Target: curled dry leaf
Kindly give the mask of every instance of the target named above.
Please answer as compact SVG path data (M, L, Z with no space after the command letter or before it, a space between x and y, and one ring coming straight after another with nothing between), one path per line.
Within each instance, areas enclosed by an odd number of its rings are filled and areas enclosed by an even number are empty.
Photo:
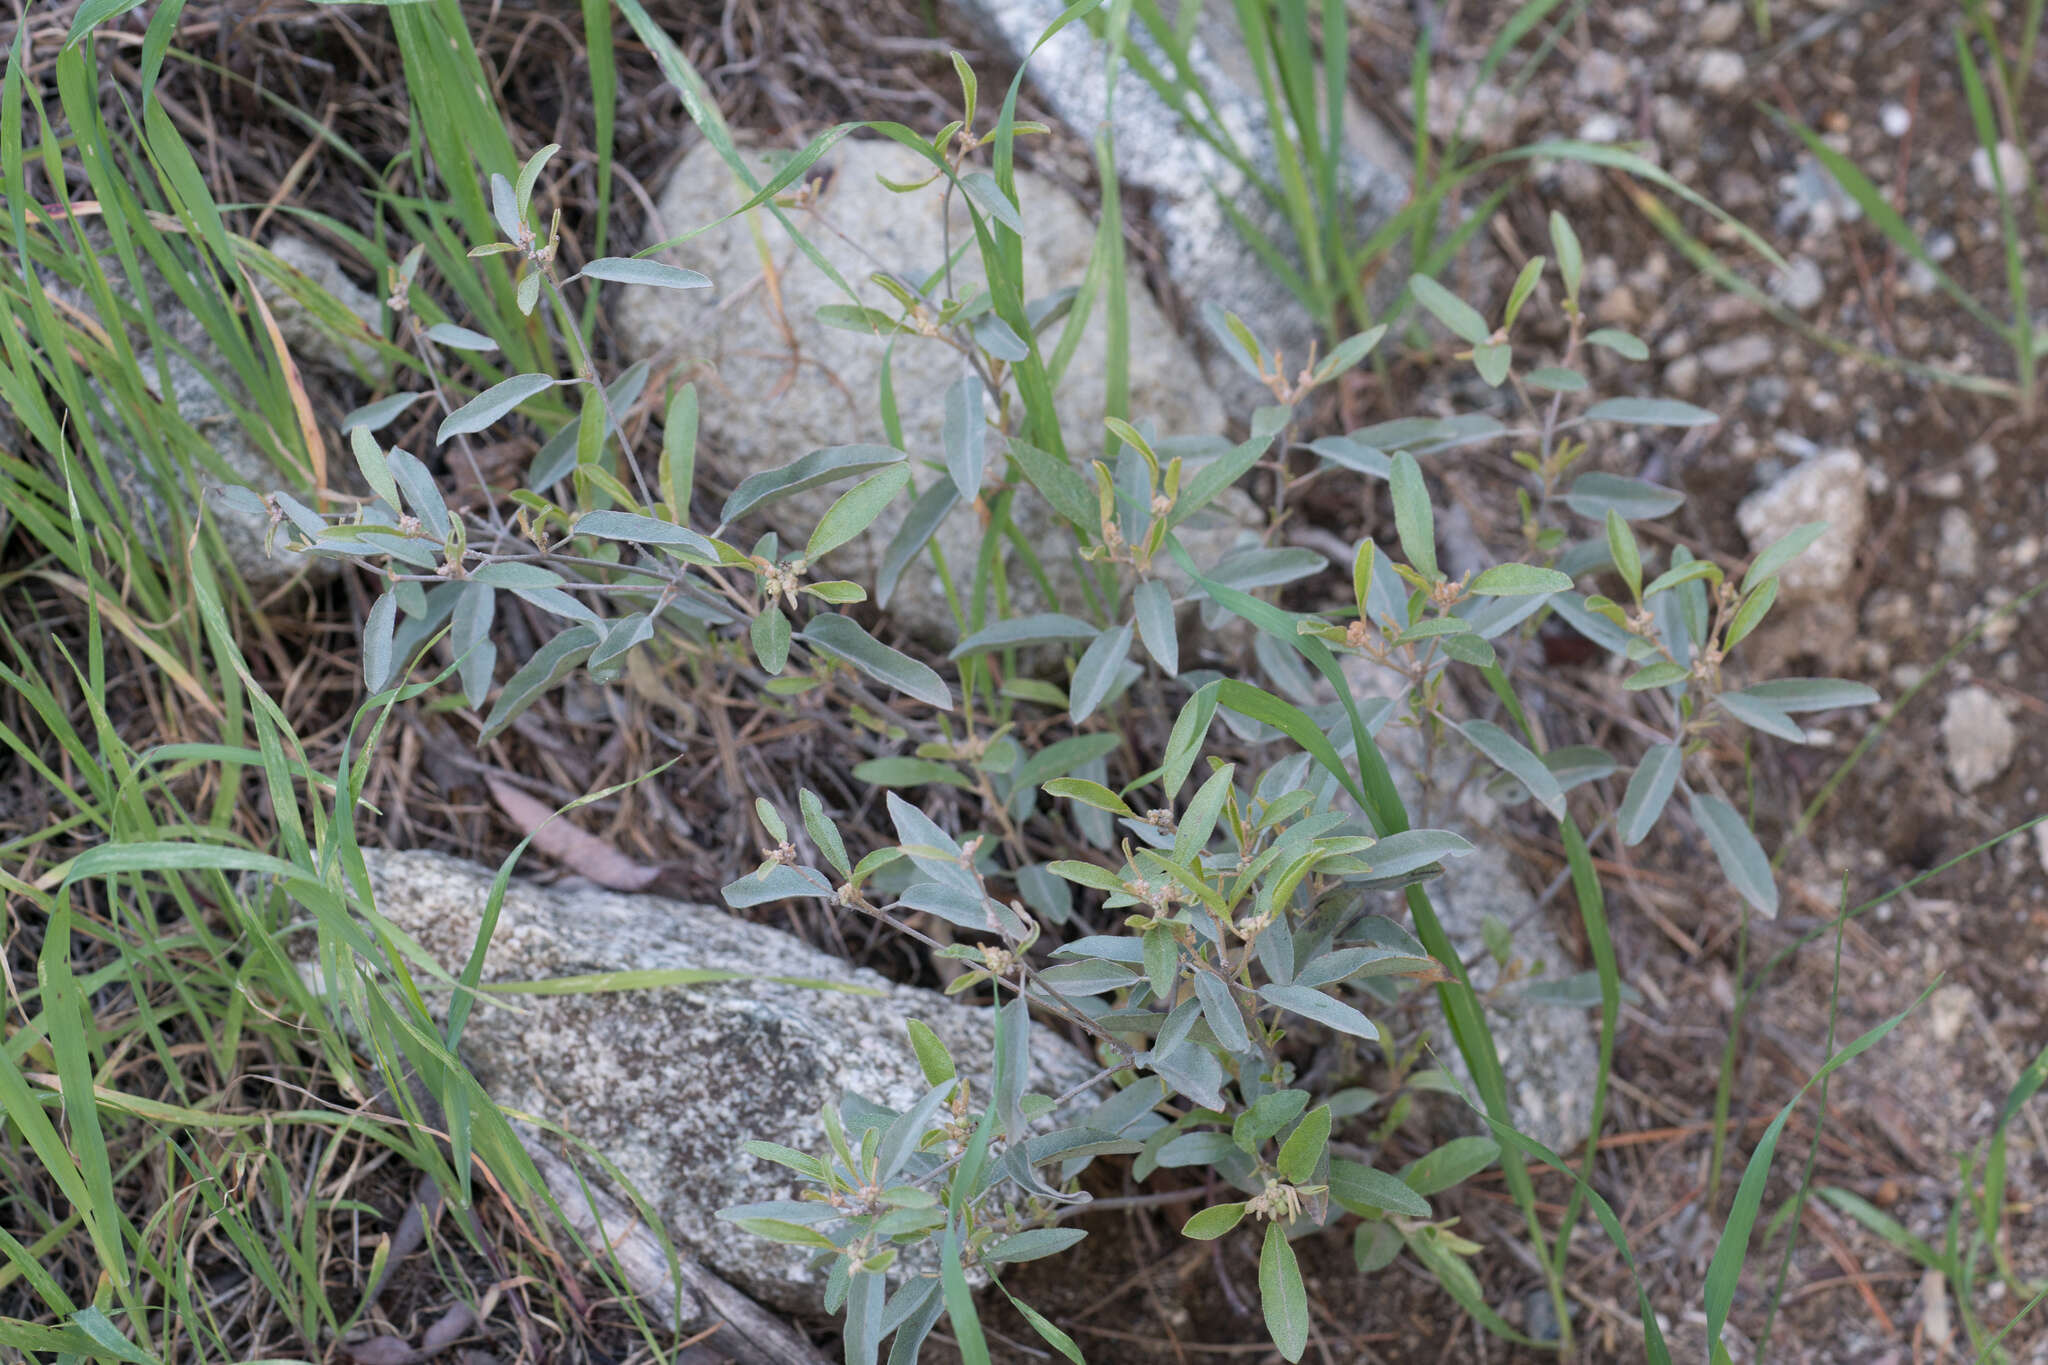
M567 818L555 818L555 811L544 802L495 777L487 780L492 796L506 816L530 836L535 849L595 883L608 889L631 892L645 889L659 874L659 869L648 867L622 854L608 843L571 823Z

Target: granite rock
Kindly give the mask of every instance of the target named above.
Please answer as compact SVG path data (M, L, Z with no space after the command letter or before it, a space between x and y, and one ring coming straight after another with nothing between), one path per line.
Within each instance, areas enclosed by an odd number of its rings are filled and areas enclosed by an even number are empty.
M670 260L710 276L714 288L679 295L667 290L628 290L618 314L626 354L700 375L702 458L728 484L826 446L886 441L879 400L885 364L919 489L942 477L944 393L964 373L962 360L941 340L908 335L890 339L820 323L817 310L849 301L771 215L759 213L719 225L667 253ZM972 236L968 215L956 193L949 212L943 184L900 195L880 182L918 182L930 176L929 163L893 142L848 138L813 168L815 200L790 218L871 306L893 308L893 300L866 280L879 269L907 279L927 276ZM1153 422L1162 435L1212 436L1224 430L1225 410L1193 357L1134 274L1129 281L1130 410L1135 420ZM1027 299L1039 299L1083 279L1097 228L1080 206L1053 182L1019 171ZM712 146L700 145L685 158L662 191L654 233L666 238L699 227L744 201L737 179ZM1076 451L1099 450L1107 401L1106 337L1101 326L1088 327L1057 389L1064 437ZM937 576L919 567L904 575L887 607L905 629L929 639L950 636L954 626ZM910 507L902 497L864 534L830 555L823 576L872 581L884 550ZM763 509L761 518L797 547L846 485L834 484L797 494ZM971 574L986 533L977 507L956 504L935 538L955 579ZM1014 503L1020 529L1035 546L1060 542L1050 507L1029 491ZM1235 499L1207 522L1228 543L1251 510ZM970 247L955 274L954 296L967 297L980 287L979 257ZM1047 554L1045 565L1058 597L1077 579L1071 564ZM988 477L1003 475L999 437L991 433ZM1030 600L1037 590L1020 564L1008 576ZM754 151L751 165L765 176L769 154ZM1020 611L1057 605L1031 600Z
M966 0L964 14L1012 63L1030 58L1025 73L1039 99L1070 128L1087 137L1109 120L1115 132L1118 175L1124 186L1152 196L1151 213L1165 240L1167 270L1186 299L1235 312L1267 343L1299 362L1316 332L1311 319L1285 285L1266 268L1224 208L1226 201L1249 219L1249 231L1285 250L1292 236L1283 215L1269 203L1242 169L1188 128L1142 77L1128 69L1119 76L1111 121L1102 44L1082 23L1071 24L1033 51L1041 36L1065 7L1063 0ZM1258 151L1272 147L1258 82L1227 2L1188 0L1202 11L1188 61L1209 95L1223 133L1238 146ZM1347 101L1343 117L1345 147L1344 175L1359 238L1369 235L1405 204L1407 157L1395 140L1356 101ZM1237 385L1240 374L1226 358L1211 357L1211 378L1220 385ZM1130 40L1157 60L1164 60L1135 23ZM1276 178L1270 163L1260 168L1266 178Z
M825 1276L803 1251L739 1233L713 1216L728 1205L795 1197L789 1173L744 1153L742 1143L759 1138L807 1151L826 1150L819 1110L849 1092L897 1109L908 1108L927 1088L906 1037L905 1020L922 1019L945 1042L976 1095L987 1096L994 1016L924 989L904 986L813 948L784 932L702 905L588 889L549 889L514 880L505 898L481 978L489 984L628 970L695 968L737 971L757 979L689 988L509 997L516 1010L489 1001L470 1016L461 1049L476 1078L501 1106L546 1118L594 1145L659 1213L678 1244L742 1290L790 1311L816 1311ZM444 966L457 971L472 949L493 870L437 853L366 851L378 910ZM1086 1082L1095 1071L1086 1057L1046 1028L1034 1029L1031 1087L1056 1096ZM819 989L764 980L769 976L829 982L842 989Z
M1783 601L1826 596L1841 591L1852 575L1868 522L1868 495L1865 462L1856 452L1840 448L1803 462L1787 474L1745 499L1738 508L1737 520L1755 553L1803 524L1820 521L1828 522L1828 531L1783 571L1781 578Z

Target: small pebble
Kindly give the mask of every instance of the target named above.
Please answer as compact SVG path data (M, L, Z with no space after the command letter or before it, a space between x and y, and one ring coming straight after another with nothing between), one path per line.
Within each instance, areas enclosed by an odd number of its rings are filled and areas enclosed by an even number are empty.
M1996 450L1987 442L1977 442L1966 452L1965 461L1973 478L1981 482L1989 481L1998 472L1999 460Z
M1700 54L1695 74L1696 82L1700 88L1710 93L1724 95L1732 92L1742 84L1746 76L1746 66L1741 56L1730 50L1714 48Z
M1700 378L1700 365L1696 356L1684 355L1673 361L1664 371L1664 385L1671 393L1682 398L1688 398L1697 392Z
M1789 269L1776 275L1771 282L1771 292L1781 302L1799 312L1807 312L1821 302L1825 292L1825 279L1819 265L1809 257L1795 254L1788 262Z
M1937 556L1940 573L1946 577L1965 580L1974 579L1978 566L1978 537L1972 516L1961 507L1951 506L1943 511L1939 524L1939 541Z
M1612 113L1599 112L1586 119L1579 128L1578 136L1581 141L1603 144L1617 142L1623 137L1625 129L1621 120Z
M1626 63L1620 58L1599 48L1584 54L1574 73L1574 82L1580 94L1588 98L1612 97L1626 91L1629 81L1629 71Z
M1810 459L1821 453L1816 443L1805 437L1789 430L1780 429L1773 433L1772 443L1780 452L1797 459Z
M1952 500L1962 497L1966 487L1961 472L1950 469L1928 478L1923 485L1924 490L1929 496L1945 500Z
M1880 123L1885 133L1890 137L1897 138L1903 137L1913 124L1911 114L1903 105L1895 101L1885 103L1880 112Z
M1701 16L1698 29L1699 39L1706 44L1720 44L1734 36L1743 21L1743 6L1731 0L1709 6Z
M2017 746L2018 735L2003 703L1993 694L1980 686L1970 685L1949 694L1940 728L1951 776L1962 791L1971 792L1997 778L2010 764Z
M1668 95L1659 95L1654 99L1652 109L1653 124L1660 140L1675 148L1692 148L1698 140L1698 121L1690 103Z
M1760 333L1752 333L1708 348L1700 353L1700 361L1708 372L1720 377L1731 377L1751 373L1769 364L1775 353L1770 338Z
M2006 192L2012 194L2025 189L2030 179L2030 169L2026 156L2019 148L2008 142L2000 141L1997 145L1997 169L2003 179ZM1988 193L1997 191L1997 180L1994 176L1991 156L1980 146L1971 155L1971 171L1973 179L1980 189Z

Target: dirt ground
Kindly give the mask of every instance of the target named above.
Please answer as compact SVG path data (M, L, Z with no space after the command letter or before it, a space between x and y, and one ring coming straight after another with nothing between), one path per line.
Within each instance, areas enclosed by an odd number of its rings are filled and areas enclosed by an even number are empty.
M1737 562L1747 554L1734 507L1808 449L1854 448L1872 469L1871 533L1841 600L1783 609L1775 671L1857 678L1896 700L1964 633L2048 574L2048 422L2023 420L2015 406L1827 351L1703 278L1643 215L1619 179L1557 166L1523 180L1465 265L1468 287L1503 289L1561 205L1585 240L1596 315L1645 337L1654 359L1619 371L1639 390L1677 392L1725 417L1705 434L1619 441L1593 458L1685 490L1675 529L1697 549ZM1477 102L1487 145L1581 133L1597 118L1652 143L1662 164L1820 273L1805 325L1883 356L2005 378L2011 359L1863 223L1845 222L1769 104L1842 138L1859 164L1897 167L1883 187L1913 225L1954 240L1944 267L2001 313L2004 264L1990 199L1971 182L1971 132L1941 4L1777 3L1766 39L1740 4L1590 4L1525 91ZM1981 1144L2009 1087L2047 1034L2048 846L2024 835L1855 921L1842 934L1839 1038L1854 1037L1941 983L1931 1002L1833 1085L1815 1184L1846 1187L1936 1242L1958 1189L1956 1160ZM496 860L522 835L492 804L483 779L507 772L558 803L684 753L670 775L590 811L585 826L668 875L665 890L706 901L753 858L742 796L807 784L858 809L845 731L757 705L710 666L603 690L572 688L481 751L424 708L408 718L365 794L386 816L385 841ZM1678 826L1603 868L1624 978L1643 998L1625 1011L1599 1171L1681 1358L1698 1358L1700 1288L1723 1210L1704 1207L1714 1087L1737 988L1737 904L1700 843ZM1889 726L1786 860L1786 909L1748 938L1752 968L1827 921L2041 812L2048 746L2048 609L2035 602L1962 651ZM887 116L936 127L950 115L948 47L974 45L909 3L853 7L679 1L654 9L710 80L732 122L799 142L839 118ZM280 2L253 17L191 4L188 44L242 80L173 71L165 107L198 139L235 127L206 164L222 201L262 202L306 149L303 131L251 96L251 80L320 111L375 164L404 144L397 66L377 13ZM1098 1214L1077 1253L1019 1268L1008 1286L1074 1333L1096 1361L1266 1360L1249 1242L1185 1243L1171 1210ZM1904 1363L1970 1357L1941 1287L1860 1225L1810 1203L1773 1344L1777 1360ZM1406 1259L1367 1280L1335 1237L1302 1244L1321 1360L1506 1362L1539 1357L1490 1339ZM1735 1155L1824 1060L1834 940L1822 938L1768 973L1738 1049ZM522 145L588 140L573 16L513 4L475 8L474 27L523 119ZM367 585L349 581L320 598L279 607L250 647L311 746L338 742L352 694L306 681L309 658L347 679ZM622 234L695 135L644 52L622 45ZM1477 1242L1488 1300L1518 1327L1548 1307L1497 1174L1445 1201ZM1831 720L1825 745L1755 744L1760 835L1770 849L1887 708ZM1605 1239L1588 1223L1573 1243L1573 1319L1587 1360L1640 1359L1632 1288ZM1939 732L1945 695L1970 681L2008 704L2020 743L2000 777L1966 794L1951 781ZM1356 4L1355 86L1399 135L1415 20L1406 3ZM2048 1136L2032 1114L2013 1129L2007 1229L2018 1276L2048 1275ZM1475 401L1447 364L1401 363L1388 390L1362 376L1324 416L1328 431ZM1565 656L1542 670L1555 743L1597 741L1620 703L1617 678ZM1513 543L1505 450L1463 460L1444 483L1494 545ZM904 944L775 907L775 922L902 979L932 981L930 964ZM371 207L345 162L316 153L293 183L294 201L363 224ZM1327 480L1306 516L1347 539L1391 524L1385 503L1359 481ZM1451 3L1437 42L1447 81L1477 66L1501 7ZM1503 831L1539 886L1563 868L1556 840L1531 820ZM1792 1119L1764 1208L1775 1211L1816 1130L1811 1103ZM1044 1359L1022 1320L991 1303L999 1359ZM1061 136L1036 157L1090 195L1081 143ZM1722 92L1701 80L1708 49L1738 53L1746 78ZM2025 1322L2010 1341L2020 1359L2048 1354L2048 1323ZM1709 234L1741 275L1768 290L1772 271ZM1730 1337L1758 1329L1762 1300L1746 1282ZM1391 1157L1423 1151L1427 1119L1389 1139ZM1978 1305L1992 1331L2019 1306L2010 1295ZM2039 78L2020 122L2048 134ZM1710 368L1697 357L1717 346L1758 361ZM562 204L572 234L588 221L572 182ZM1568 944L1580 933L1561 900L1550 910ZM1539 1186L1556 1214L1567 1191L1554 1177Z

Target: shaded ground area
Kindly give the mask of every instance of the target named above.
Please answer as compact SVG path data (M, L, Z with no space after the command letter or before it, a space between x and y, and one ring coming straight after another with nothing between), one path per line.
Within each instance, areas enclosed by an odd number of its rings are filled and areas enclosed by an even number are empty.
M1706 1207L1710 1118L1741 966L1770 962L1836 912L1887 892L2042 811L2048 756L2048 608L1990 618L2048 571L2048 431L2010 404L1828 351L1700 274L1616 178L1538 167L1463 264L1471 290L1504 293L1554 205L1566 206L1586 243L1597 316L1645 336L1655 357L1624 376L1714 408L1725 422L1682 440L1620 440L1593 459L1686 490L1678 534L1734 565L1747 553L1734 508L1812 449L1855 448L1871 467L1871 534L1848 592L1783 621L1774 670L1858 678L1893 699L1929 679L1791 848L1785 912L1739 945L1737 902L1683 826L1603 867L1625 978L1643 997L1625 1012L1600 1176L1682 1353L1722 1211ZM1991 202L1970 176L1972 137L1942 13L1928 5L1778 6L1768 39L1740 6L1589 6L1524 92L1474 100L1476 133L1489 146L1555 133L1650 139L1667 169L1739 214L1821 282L1792 291L1689 213L1681 220L1803 325L1892 359L2005 378L2011 357L1833 197L1796 138L1756 105L1773 104L1837 138L1860 165L1896 165L1883 187L1911 223L1951 240L1943 267L1997 312L2006 273ZM662 874L659 892L701 901L756 859L749 798L807 785L885 825L847 772L876 742L827 707L772 702L735 683L739 659L632 670L618 688L570 687L481 749L470 727L424 707L406 713L368 784L384 842L497 861L524 833L491 797L492 778L556 805L682 755L666 775L583 811L581 825ZM1814 1170L1936 1241L1957 1191L1955 1158L1976 1148L2041 1037L2048 847L2023 836L1893 901L1843 932L1837 1039L1860 1034L1944 979L1928 1007L1832 1087ZM215 68L175 62L163 97L222 201L251 204L240 231L307 209L369 231L377 212L358 172L287 106L380 167L407 150L400 64L379 11L290 4L186 8L180 45ZM655 8L717 93L728 120L797 144L839 119L884 116L934 128L952 115L951 47L967 49L990 88L1009 74L911 3L831 7L764 1ZM1008 1287L1072 1330L1097 1360L1262 1359L1256 1266L1243 1239L1199 1246L1178 1237L1178 1207L1098 1213L1075 1255L1019 1268ZM1920 1360L1965 1349L1940 1284L1845 1215L1810 1203L1774 1340L1780 1360ZM574 256L595 256L599 221L580 25L549 7L472 9L469 17L526 147L562 142L555 188ZM1301 1247L1324 1359L1383 1361L1536 1359L1488 1337L1407 1260L1366 1280L1334 1237ZM357 698L356 630L372 588L348 579L241 624L252 663L320 762L335 755ZM1835 957L1823 938L1767 972L1736 1054L1734 1166L1767 1120L1824 1059ZM637 245L651 195L696 135L648 56L621 38L620 173L610 240ZM1487 400L1448 365L1414 355L1355 378L1306 436ZM1490 1303L1526 1331L1548 1310L1498 1178L1478 1180L1446 1205L1489 1251L1477 1264ZM1751 754L1764 845L1775 849L1883 709L1804 749L1760 739ZM1607 1243L1588 1227L1577 1238L1570 1282L1587 1359L1632 1359L1641 1351L1629 1281ZM1539 673L1553 743L1632 741L1619 681L1556 648ZM1951 780L1941 728L1946 696L1971 682L2009 709L2019 741L1998 776L1966 793ZM1362 5L1353 82L1397 133L1415 24L1406 5ZM578 1303L547 1335L508 1314L482 1331L502 1357L612 1359L624 1339L609 1308ZM2031 1118L2014 1129L2009 1178L2008 1250L2020 1278L2048 1273L2048 1233L2037 1210L2048 1140ZM908 981L938 982L921 950L810 908L758 912L834 951ZM138 745L196 733L138 656L113 673L107 710ZM1504 450L1449 466L1442 485L1491 545L1515 542ZM1392 525L1379 490L1345 476L1323 480L1304 518L1347 541ZM76 601L42 583L5 600L18 631L61 641L79 619ZM1452 91L1491 40L1491 6L1456 7L1437 50ZM0 829L11 838L43 827L36 778L16 767L0 790ZM388 1289L383 1313L411 1339L439 1309L430 1273ZM1533 820L1501 832L1540 889L1563 869L1562 851ZM372 1168L345 1192L395 1232L414 1191ZM1092 195L1085 144L1063 133L1034 149L1036 167ZM1765 1208L1775 1211L1816 1133L1812 1106L1793 1116ZM1417 1155L1454 1115L1427 1111L1386 1142L1390 1158ZM375 1236L329 1247L337 1273L365 1284ZM990 1325L1015 1343L1032 1339L1023 1321L992 1304ZM46 51L70 22L68 10L30 21ZM34 979L35 943L9 941L10 970ZM2012 1295L1980 1302L1992 1330L2019 1306ZM1738 60L1742 78L1724 88L1704 53ZM1948 645L1981 624L1984 634L1928 679ZM2031 92L2020 125L2048 129L2048 105ZM359 1103L312 1075L296 1081L338 1103ZM534 453L515 439L496 452L509 470ZM1745 1296L1734 1320L1753 1333L1762 1305ZM457 1267L480 1284L505 1279L503 1266ZM2045 1330L2025 1323L2015 1339L2023 1356ZM1163 736L1135 735L1133 764ZM1170 313L1187 310L1154 272ZM1541 1185L1555 1216L1565 1188Z

